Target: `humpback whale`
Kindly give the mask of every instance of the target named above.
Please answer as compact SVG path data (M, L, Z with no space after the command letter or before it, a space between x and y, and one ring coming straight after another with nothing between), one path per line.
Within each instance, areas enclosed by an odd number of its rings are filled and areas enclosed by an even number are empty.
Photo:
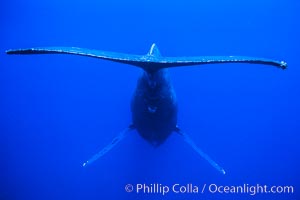
M175 92L169 78L168 68L190 66L207 64L228 63L237 63L260 64L274 66L283 69L287 69L287 63L283 61L278 61L270 59L252 57L236 56L207 56L185 57L165 57L161 55L156 44L153 44L147 54L143 55L128 54L71 47L51 47L39 48L15 49L6 51L7 54L71 54L102 59L116 62L135 66L141 68L143 72L139 79L131 102L132 124L119 133L109 144L84 163L83 166L87 166L95 161L104 155L122 140L131 130L135 130L148 142L155 146L161 145L168 137L171 133L177 133L203 158L217 170L225 175L225 170L210 157L199 148L188 135L177 125L177 104Z

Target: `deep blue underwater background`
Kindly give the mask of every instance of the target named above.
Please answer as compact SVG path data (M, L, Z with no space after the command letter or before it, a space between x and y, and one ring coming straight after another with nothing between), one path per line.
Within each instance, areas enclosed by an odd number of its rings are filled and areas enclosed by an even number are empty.
M0 2L0 161L0 200L67 199L272 199L299 200L299 171L300 97L299 0L232 1L213 0L209 1L160 1L114 0L108 1L82 0L78 1L62 0L50 1L12 0ZM81 167L83 162L111 141L114 136L131 123L130 100L141 70L135 67L85 57L66 55L33 55L27 56L5 55L6 49L45 46L73 46L128 53L145 54L154 41L164 56L239 55L263 57L286 61L290 67L286 70L262 65L236 64L210 65L170 69L173 84L177 93L179 108L179 124L205 152L225 168L227 173L224 177L193 151L178 135L174 134L160 148L153 148L134 131L110 152L88 168ZM184 185L189 183L199 186L204 184L231 185L294 185L294 194L260 194L253 196L246 194L173 194L140 194L125 192L124 187L128 183L135 184L139 183L171 185L177 183Z

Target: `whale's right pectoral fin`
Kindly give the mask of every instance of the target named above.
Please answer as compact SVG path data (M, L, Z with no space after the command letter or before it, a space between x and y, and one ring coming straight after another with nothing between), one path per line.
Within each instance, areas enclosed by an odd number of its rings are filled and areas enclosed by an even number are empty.
M83 162L83 167L87 167L86 166L91 164L95 161L100 158L108 152L114 147L123 139L124 139L128 132L129 132L135 128L133 127L135 126L131 125L130 126L122 131L105 147L97 153L95 154L88 160L84 163Z
M175 132L176 132L183 137L185 142L189 144L195 151L196 152L203 158L218 171L223 174L225 174L226 173L224 169L220 166L205 153L199 148L187 134L180 129L181 128L176 127Z

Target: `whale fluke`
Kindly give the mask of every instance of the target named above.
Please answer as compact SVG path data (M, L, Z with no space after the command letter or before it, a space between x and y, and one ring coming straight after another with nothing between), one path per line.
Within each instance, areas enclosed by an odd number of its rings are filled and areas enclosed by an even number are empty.
M146 72L153 72L163 68L178 67L200 65L207 64L230 63L237 63L260 64L269 65L277 67L283 69L287 69L287 63L283 61L278 61L270 59L262 58L239 56L206 56L184 57L165 57L160 55L157 45L153 43L148 53L145 55L128 54L105 51L95 50L82 48L72 47L44 47L38 48L18 49L14 49L6 51L7 54L71 54L85 56L107 60L132 65L143 68Z

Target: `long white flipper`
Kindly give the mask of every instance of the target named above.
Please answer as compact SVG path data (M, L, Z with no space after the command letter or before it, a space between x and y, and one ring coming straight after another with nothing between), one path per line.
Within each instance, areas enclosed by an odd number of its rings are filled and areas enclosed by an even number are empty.
M109 144L97 153L90 158L89 160L84 163L83 162L83 167L87 167L86 166L91 164L98 159L104 155L114 147L123 139L125 138L126 134L130 131L134 129L134 128L135 127L131 126L118 133L120 134L114 138L110 144Z
M187 142L197 153L207 161L217 170L221 173L224 174L226 173L224 169L221 167L205 153L199 148L196 145L190 137L184 132L178 128L177 127L175 131L183 137L185 142Z

